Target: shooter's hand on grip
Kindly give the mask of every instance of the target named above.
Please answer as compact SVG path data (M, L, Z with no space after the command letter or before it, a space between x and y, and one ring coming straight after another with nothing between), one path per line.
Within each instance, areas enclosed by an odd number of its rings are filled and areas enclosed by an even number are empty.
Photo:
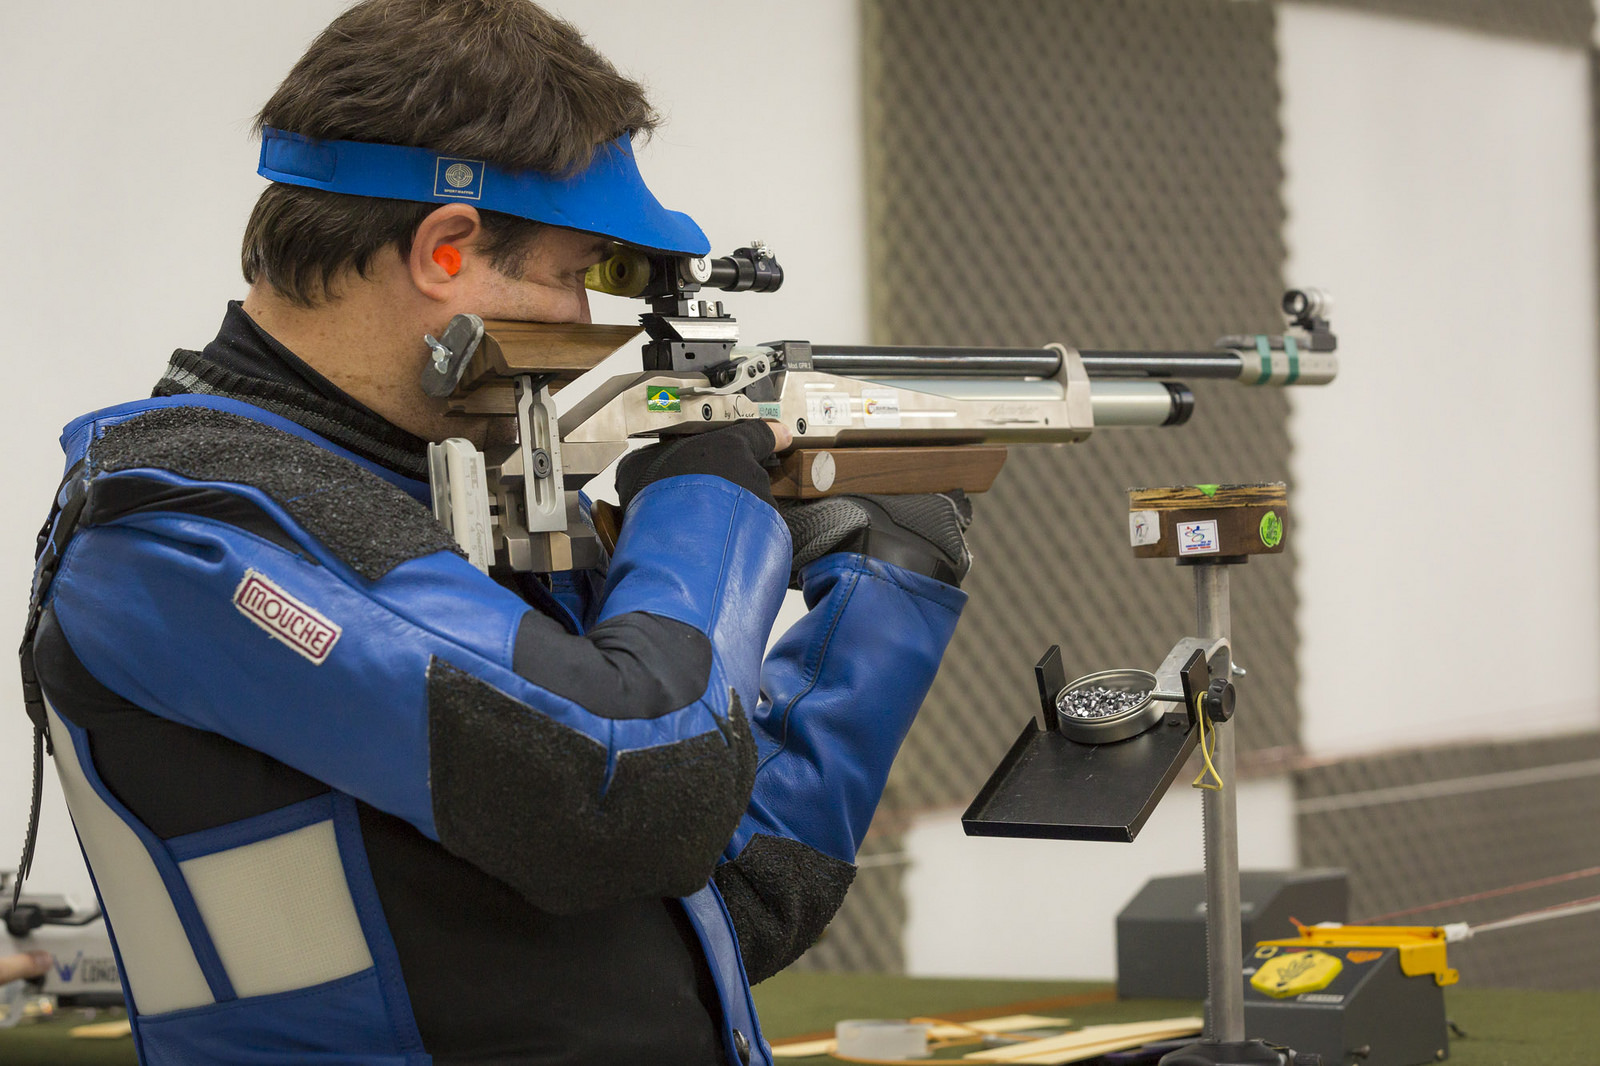
M615 479L621 508L625 511L635 495L649 484L674 476L693 474L707 474L721 477L751 492L769 504L776 506L770 490L770 476L762 463L776 450L789 445L791 438L787 429L755 420L745 420L722 428L658 443L629 453L621 460Z
M817 559L835 552L858 552L958 587L972 564L964 534L972 517L971 504L959 489L947 494L899 495L841 495L805 503L784 502L778 507L790 528L794 546L793 576L797 583L800 569Z

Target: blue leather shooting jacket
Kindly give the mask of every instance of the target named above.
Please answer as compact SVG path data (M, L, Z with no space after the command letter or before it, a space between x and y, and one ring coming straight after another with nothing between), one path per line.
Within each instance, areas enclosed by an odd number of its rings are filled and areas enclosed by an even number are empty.
M423 1064L469 1054L479 1062L587 1062L579 1050L536 1047L550 1003L493 1000L495 983L416 960L449 954L447 932L494 922L498 965L537 967L559 989L565 922L627 920L641 901L667 901L712 989L716 1052L724 1063L771 1063L748 989L811 945L839 906L894 755L929 687L966 597L957 589L857 554L828 555L802 574L808 614L763 655L790 574L788 530L769 504L715 476L682 476L652 484L633 500L607 571L508 588L470 566L424 506L428 487L344 449L289 419L236 399L190 394L124 404L79 417L62 434L67 468L37 582L33 653L58 772L112 933L142 1062L152 1066L205 1063ZM629 1048L626 1033L594 1034L610 1061L677 1062L670 1048ZM482 885L484 901L459 914L430 892L447 877ZM580 996L609 996L586 970ZM203 814L167 794L204 795Z

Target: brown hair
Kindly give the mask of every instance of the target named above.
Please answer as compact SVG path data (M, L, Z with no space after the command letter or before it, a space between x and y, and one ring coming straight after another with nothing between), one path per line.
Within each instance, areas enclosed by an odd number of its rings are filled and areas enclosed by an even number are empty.
M584 168L596 147L625 133L649 132L658 120L639 84L623 76L570 25L526 0L363 0L340 15L314 41L260 112L255 123L312 137L423 147L445 154L484 159L503 168L561 174ZM276 183L263 191L246 226L241 259L246 282L262 279L295 304L311 308L330 296L331 282L350 268L365 276L374 255L391 243L408 255L416 228L438 204L353 196ZM540 223L484 210L485 252L496 270L517 275Z

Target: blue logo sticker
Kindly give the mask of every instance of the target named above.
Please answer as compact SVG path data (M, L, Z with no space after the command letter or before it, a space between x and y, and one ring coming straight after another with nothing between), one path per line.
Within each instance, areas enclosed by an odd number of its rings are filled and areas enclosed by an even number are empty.
M439 157L436 162L434 196L464 199L481 199L485 163L479 160Z

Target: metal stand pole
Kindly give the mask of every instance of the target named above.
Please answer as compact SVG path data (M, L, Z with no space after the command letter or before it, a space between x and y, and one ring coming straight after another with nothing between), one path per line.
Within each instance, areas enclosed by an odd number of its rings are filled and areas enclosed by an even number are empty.
M1212 762L1224 785L1217 791L1206 791L1203 797L1204 849L1207 894L1206 921L1208 992L1203 1041L1163 1056L1160 1066L1286 1066L1290 1063L1321 1063L1320 1057L1283 1052L1258 1040L1246 1040L1243 1011L1243 976L1234 741L1231 722L1213 723L1208 728L1214 731ZM1198 636L1230 638L1229 566L1222 563L1194 563Z
M1204 853L1207 895L1206 925L1208 970L1207 1038L1224 1044L1244 1041L1243 988L1234 737L1231 723L1211 723L1215 738L1212 760L1224 784L1220 790L1203 793ZM1197 636L1230 638L1229 567L1223 563L1194 565L1197 607Z

